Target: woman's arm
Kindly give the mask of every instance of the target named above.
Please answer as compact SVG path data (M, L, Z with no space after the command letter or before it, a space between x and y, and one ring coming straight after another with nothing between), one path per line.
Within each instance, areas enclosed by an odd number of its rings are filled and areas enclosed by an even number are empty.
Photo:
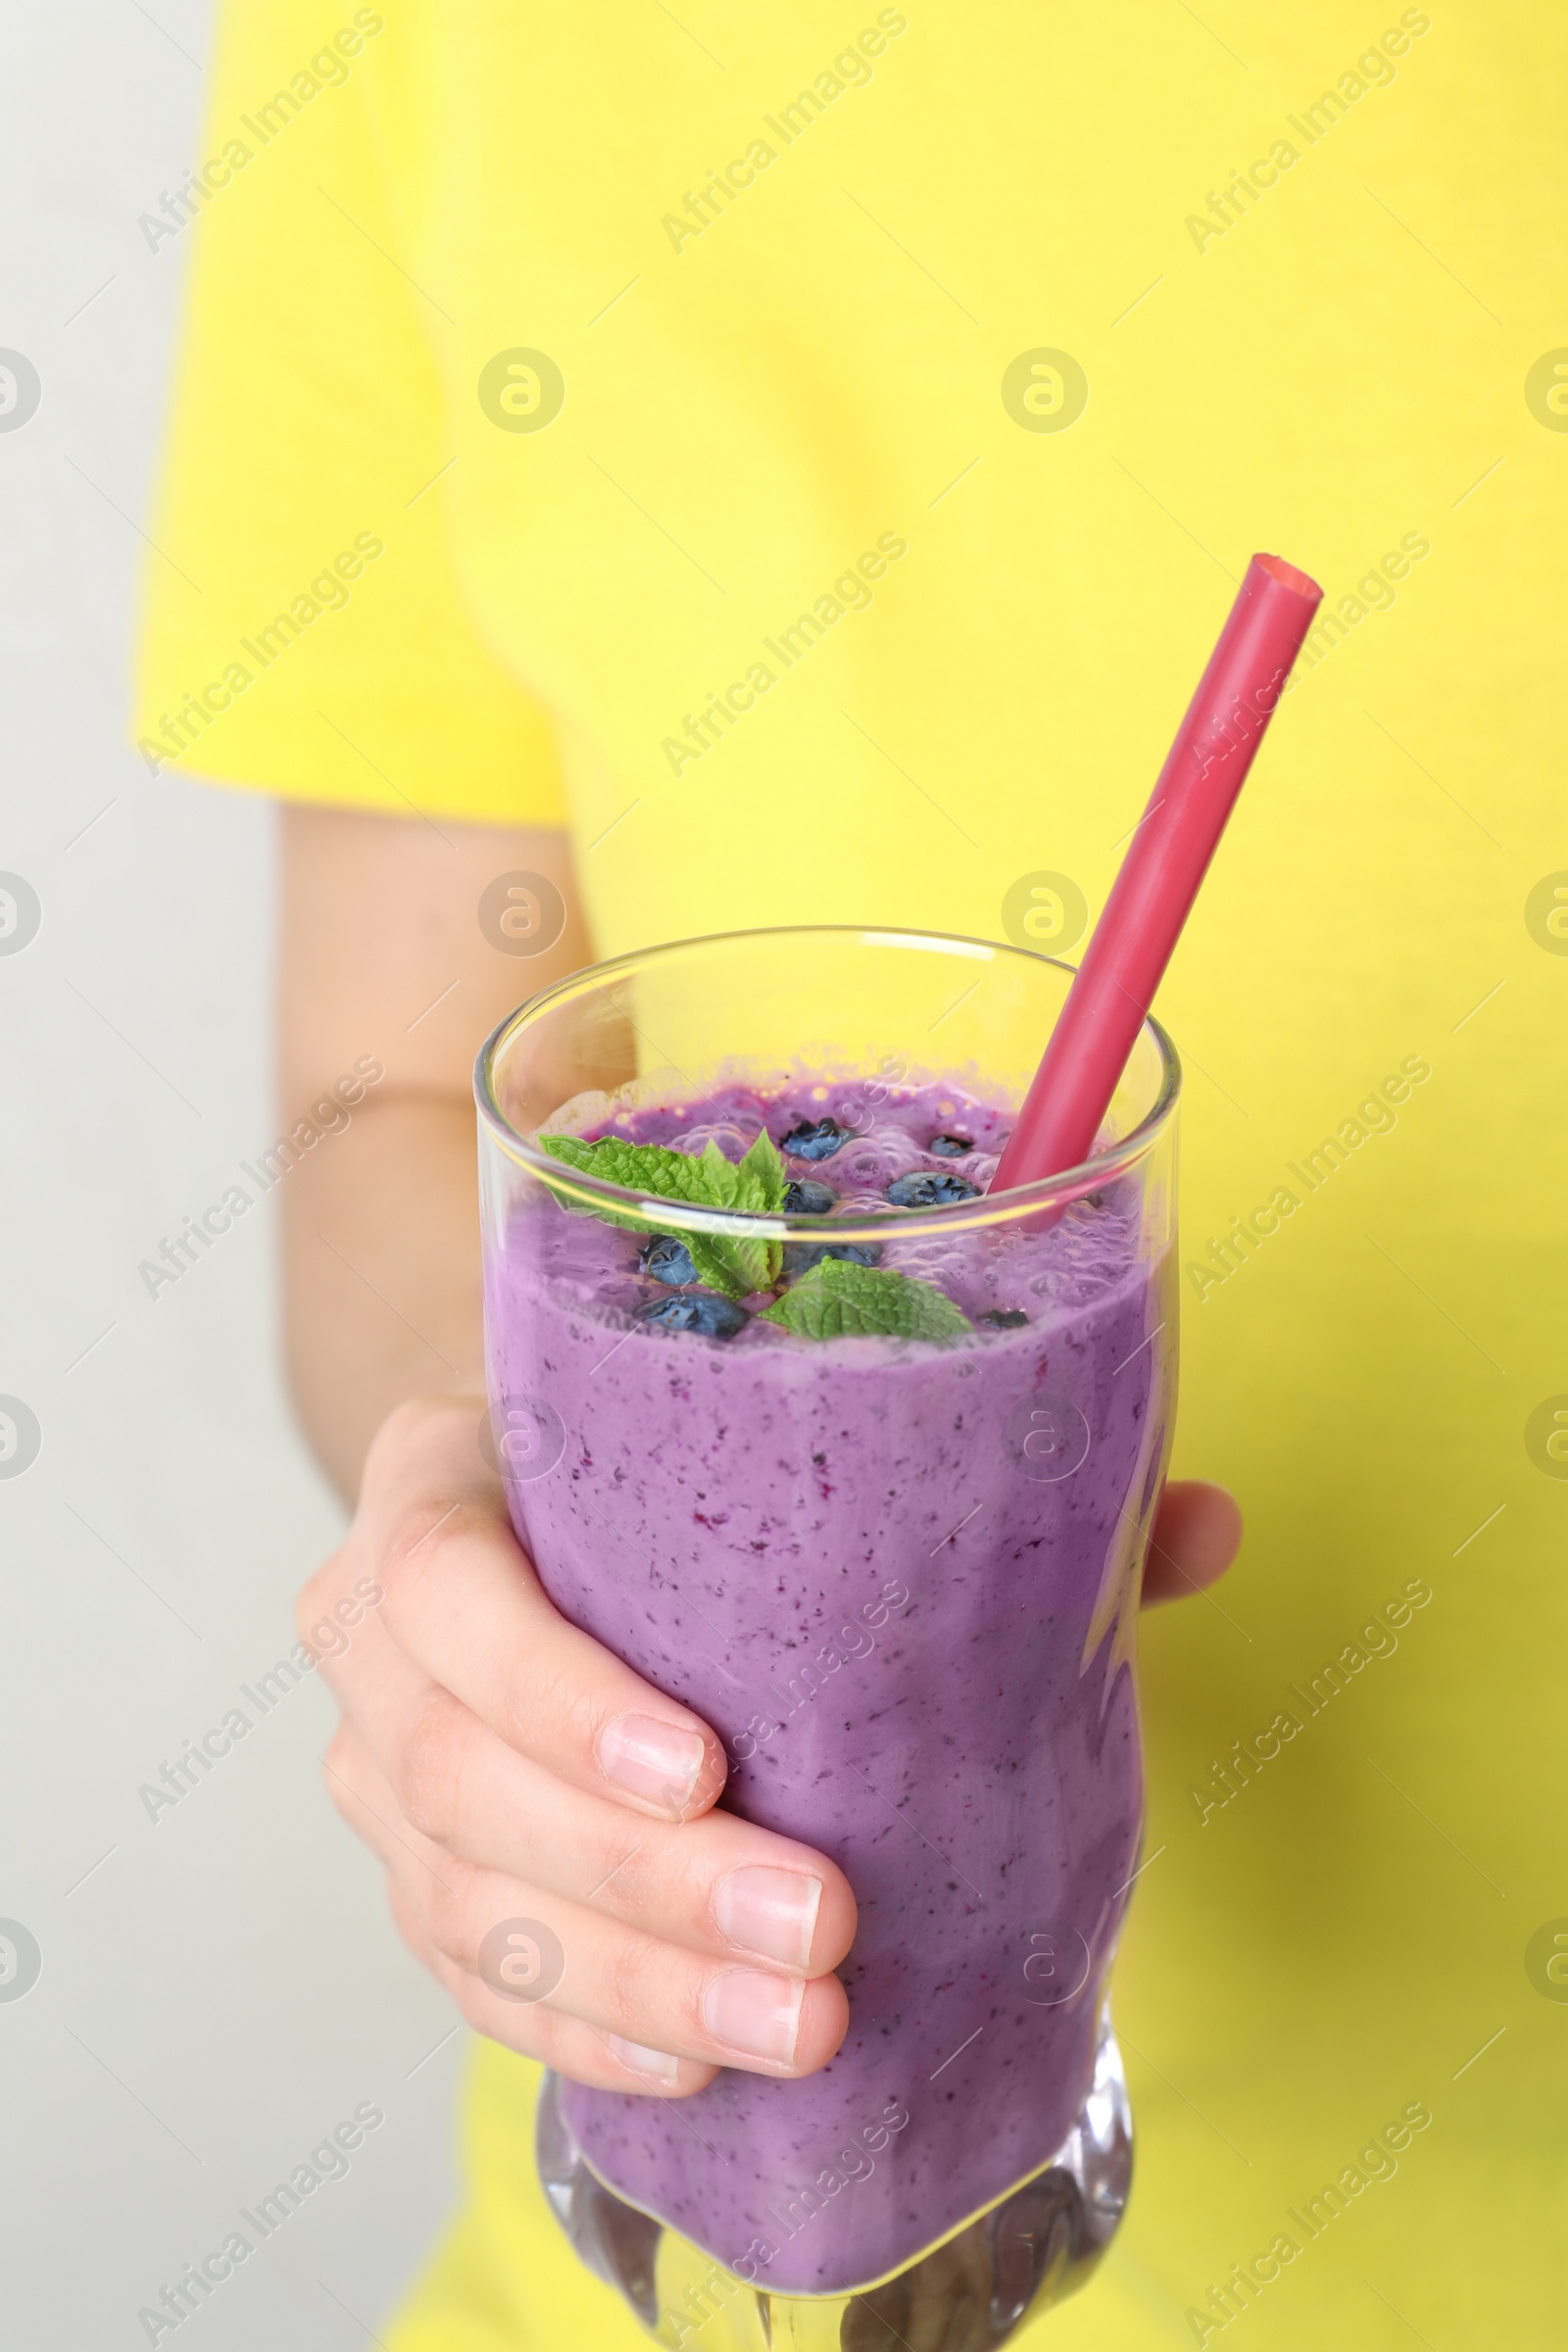
M413 1394L483 1391L472 1061L481 1039L513 1005L592 958L564 832L495 830L292 807L282 812L282 923L278 981L279 1101L286 1131L344 1075L368 1061L385 1069L349 1113L350 1123L305 1152L283 1186L285 1324L288 1370L297 1409L313 1446L347 1501L354 1501L370 1437L394 1406ZM479 927L479 901L498 877L517 872L542 876L561 896L566 915L560 937L530 956L503 953Z

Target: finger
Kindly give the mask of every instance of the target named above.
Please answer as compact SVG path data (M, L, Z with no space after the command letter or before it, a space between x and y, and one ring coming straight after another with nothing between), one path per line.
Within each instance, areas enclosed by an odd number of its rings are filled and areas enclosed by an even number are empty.
M340 1729L322 1761L328 1793L344 1822L384 1864L389 1904L398 1932L415 1957L445 1986L471 2028L588 2085L663 2096L686 2096L708 2084L716 2070L712 2064L687 2059L597 2029L507 1984L503 1957L496 1986L449 1957L435 1942L429 1924L431 1884L453 1889L454 1864L398 1818L395 1799L353 1731ZM525 1926L528 1890L518 1886L510 1919L514 1926Z
M645 1815L686 1821L708 1810L722 1788L727 1769L722 1744L695 1712L670 1699L554 1609L506 1521L499 1484L480 1456L470 1408L443 1401L419 1406L399 1440L400 1415L394 1415L367 1469L368 1535L385 1595L380 1614L401 1647L508 1743L561 1778Z
M445 1852L398 1817L395 1796L352 1733L335 1740L327 1759L328 1787L343 1816L382 1859L396 1892L395 1912L415 1949L429 1945L503 2000L557 2009L614 2038L614 2049L631 2048L782 2077L813 2073L834 2055L848 2026L848 2003L836 1975L806 1982L743 1964L712 1962L636 1932L516 1878L470 1865Z
M1227 1489L1206 1482L1185 1481L1166 1485L1154 1522L1144 1580L1144 1604L1154 1605L1195 1592L1215 1582L1235 1560L1242 1540L1243 1522L1239 1507Z
M820 1975L847 1955L856 1930L856 1900L841 1870L809 1847L721 1810L681 1826L638 1818L616 1803L574 1789L509 1746L398 1653L348 1699L352 1727L376 1768L399 1817L446 1852L596 1908L662 1940L704 1953L745 1953L808 1977Z
M363 1573L364 1563L351 1544L342 1545L311 1579L298 1595L294 1612L297 1635L318 1664L332 1663L356 1645L388 1639L377 1615L385 1593L373 1576Z
M391 1867L405 1892L412 1891L433 1944L452 1961L490 1987L565 2013L626 2044L782 2079L814 2073L834 2056L848 2027L848 2001L839 1979L831 1974L807 1982L739 1960L715 1962L654 1938L515 1879L447 1858L437 1882L412 1873L407 1857L395 1853Z
M466 2023L474 2031L587 2086L650 2097L686 2097L709 2085L718 2069L606 2033L542 2001L505 1995L447 1956L430 1940L421 1916L410 1907L394 1877L388 1876L388 1898L399 1933L412 1952L452 1997Z

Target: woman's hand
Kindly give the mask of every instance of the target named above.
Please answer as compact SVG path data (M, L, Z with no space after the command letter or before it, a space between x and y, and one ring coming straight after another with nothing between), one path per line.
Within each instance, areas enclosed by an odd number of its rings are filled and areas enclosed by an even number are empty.
M379 1591L339 1654L322 1658L344 1717L325 1758L326 1787L347 1822L386 1865L392 1913L409 1946L451 1992L471 2027L588 2084L666 2095L699 2090L725 2064L780 2077L812 2073L834 2054L847 2028L847 1997L833 1970L853 1941L857 1907L843 1873L818 1853L712 1807L726 1778L723 1746L702 1720L656 1690L553 1608L512 1532L499 1484L478 1450L482 1398L444 1397L402 1404L384 1424L368 1453L358 1511L345 1544L304 1588L296 1617L302 1637L319 1650L336 1603L367 1586Z
M500 1486L477 1446L483 1399L444 1396L400 1405L372 1444L349 1538L302 1592L296 1622L341 1702L344 1717L325 1757L326 1787L346 1821L383 1862L398 1929L476 2030L589 2085L668 2096L702 2089L721 2065L786 2078L812 2073L834 2056L848 2025L847 1998L834 1971L853 1943L857 1906L843 1872L814 1850L713 1808L726 1779L724 1749L710 1728L556 1612L512 1533ZM1157 1518L1148 1576L1150 1599L1174 1597L1220 1575L1240 1541L1238 1512L1221 1489L1190 1485L1169 1488Z

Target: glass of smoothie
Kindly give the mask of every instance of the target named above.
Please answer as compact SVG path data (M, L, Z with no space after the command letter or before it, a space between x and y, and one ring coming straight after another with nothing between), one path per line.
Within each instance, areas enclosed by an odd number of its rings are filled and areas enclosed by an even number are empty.
M691 2099L639 2098L548 2080L538 2115L538 2162L552 2204L579 2251L666 2345L984 2352L1083 2280L1115 2230L1129 2189L1131 2128L1105 1986L1140 1851L1143 1788L1134 1661L1141 1576L1175 1410L1175 1052L1154 1020L1144 1023L1089 1159L1039 1184L986 1192L1073 974L1055 960L993 943L893 930L801 927L678 942L585 969L521 1006L490 1037L477 1061L490 1428L515 1532L558 1609L711 1725L729 1755L723 1805L831 1855L858 1897L846 2040L826 2069L794 2082L728 2069Z

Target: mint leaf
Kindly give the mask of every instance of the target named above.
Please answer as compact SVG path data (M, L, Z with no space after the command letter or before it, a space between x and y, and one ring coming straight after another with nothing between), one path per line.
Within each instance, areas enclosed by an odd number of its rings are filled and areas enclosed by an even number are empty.
M740 1181L738 1205L757 1213L782 1214L787 1179L783 1159L765 1128L760 1131L735 1171Z
M539 1147L565 1164L596 1178L658 1197L706 1203L711 1199L701 1173L702 1161L661 1146L631 1144L612 1136L591 1143L568 1135L539 1136ZM640 1222L607 1210L602 1212L608 1221L641 1226Z
M676 1226L689 1251L699 1283L737 1299L776 1285L782 1261L782 1246L762 1239L753 1240L737 1235L716 1235Z
M823 1259L781 1296L760 1318L811 1341L854 1336L886 1336L939 1342L961 1337L973 1328L958 1307L934 1286L924 1281L840 1259Z
M710 1140L697 1165L711 1204L745 1214L780 1214L786 1182L783 1162L766 1130L762 1129L739 1164L730 1162ZM741 1281L741 1295L773 1287L779 1279L783 1247L775 1241L735 1236L718 1237L687 1234L688 1248L695 1239L720 1272Z
M778 1214L786 1183L782 1159L764 1129L737 1166L710 1140L700 1156L609 1136L592 1143L570 1136L539 1136L540 1147L567 1166L649 1197L742 1214ZM678 1225L700 1284L737 1299L776 1285L782 1261L781 1244L762 1237L712 1234ZM591 1212L616 1227L646 1232L658 1229L650 1218L596 1205Z

